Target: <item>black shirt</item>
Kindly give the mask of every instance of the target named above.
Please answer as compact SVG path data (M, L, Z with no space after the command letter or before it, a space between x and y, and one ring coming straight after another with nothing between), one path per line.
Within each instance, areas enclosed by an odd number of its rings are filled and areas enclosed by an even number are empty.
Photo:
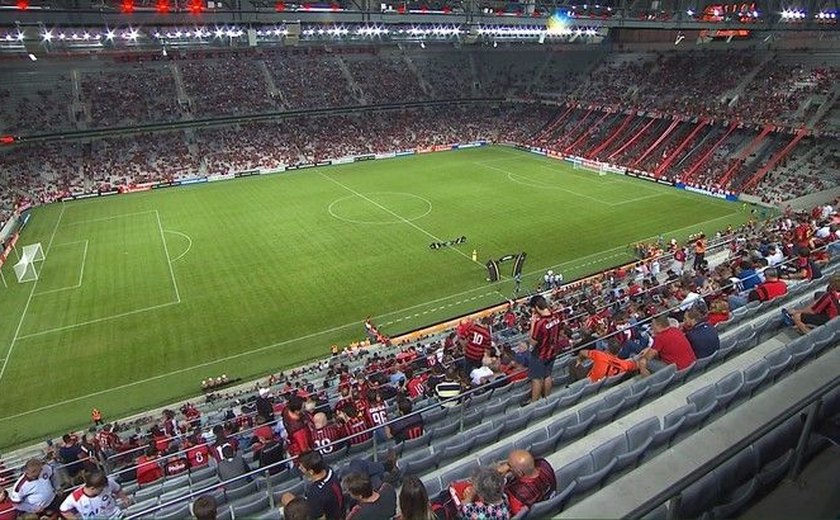
M390 425L391 432L396 442L402 442L406 440L419 438L423 435L424 429L424 423L421 414L413 414L411 415L403 416L399 418Z
M79 459L82 455L82 447L78 444L74 444L70 446L62 446L59 450L59 458L66 467L67 472L72 476L77 475L83 466L79 463Z
M342 520L344 517L344 496L341 488L339 476L330 468L327 468L327 474L325 478L321 480L310 484L305 491L305 497L309 505L311 514L313 518L319 518L323 516L328 520Z
M285 452L281 443L275 441L271 441L263 446L259 454L259 467L262 468L282 461L285 457ZM269 469L269 473L273 475L278 473L284 469L282 465L278 465Z
M396 515L396 511L397 499L395 490L390 484L384 483L378 492L380 496L375 502L369 503L358 503L350 512L347 516L347 520L377 520L390 519Z

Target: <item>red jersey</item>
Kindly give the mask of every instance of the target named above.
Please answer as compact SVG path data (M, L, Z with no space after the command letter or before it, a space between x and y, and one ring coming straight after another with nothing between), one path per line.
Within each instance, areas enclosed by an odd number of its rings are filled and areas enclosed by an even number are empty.
M151 458L145 455L142 455L136 459L136 470L137 482L141 485L153 482L163 477L163 472L156 459Z
M369 428L380 426L384 426L388 420L387 413L388 406L383 402L382 403L372 404L365 408L365 417Z
M469 360L480 362L483 358L486 349L491 346L492 341L489 330L481 326L471 322L462 332L461 337L465 340L464 356Z
M210 455L210 450L207 444L202 444L190 447L187 451L187 457L190 467L193 468L205 466L209 463Z
M414 377L406 383L406 387L409 397L413 399L425 394L425 383L428 378L428 374L424 375Z
M287 432L288 454L291 456L296 456L313 450L313 442L310 430L303 419L296 419L292 417L288 409L285 409L282 415L282 419Z
M678 370L684 369L691 365L696 359L694 352L689 342L684 333L680 330L672 327L656 334L653 343L652 348L659 353L659 359L667 364L675 364Z
M547 316L540 316L533 322L530 337L536 343L532 351L543 361L548 361L554 359L560 352L561 348L560 339L560 335L562 320L559 316L552 312Z
M348 442L352 445L360 444L365 442L371 438L371 432L361 433L368 429L367 422L358 416L357 418L350 418L344 425L346 434L343 436L350 437Z
M811 311L816 314L826 316L829 320L837 317L840 313L840 292L833 291L829 288L811 307Z
M340 428L332 424L328 424L322 428L313 429L311 433L316 448L323 456L341 448L341 445L332 444L334 443L342 438L342 432Z

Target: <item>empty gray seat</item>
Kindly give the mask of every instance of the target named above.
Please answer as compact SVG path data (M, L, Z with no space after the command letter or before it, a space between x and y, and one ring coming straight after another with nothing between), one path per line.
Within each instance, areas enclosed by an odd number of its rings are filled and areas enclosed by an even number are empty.
M769 363L769 369L768 378L773 381L777 380L780 375L790 367L791 359L790 353L785 348L780 348L767 354L764 358Z
M423 413L424 420L425 424L430 425L435 423L441 420L446 417L450 410L450 408L447 408L438 406L438 407Z
M596 419L598 410L601 404L600 402L595 402L578 410L578 418L577 422L566 427L563 437L565 440L577 438L585 434L594 423Z
M755 495L758 488L757 478L753 478L743 484L730 493L723 503L713 508L711 512L714 518L735 518L751 501Z
M716 408L718 403L714 384L706 386L694 392L687 397L688 403L694 404L697 409L693 412L686 415L686 427L699 426Z
M420 475L432 469L436 468L440 454L436 453L427 453L420 457L413 457L409 460L403 461L399 464L404 474L411 474Z
M734 400L741 390L744 385L744 374L739 371L728 374L720 379L715 385L715 393L718 404L718 408L722 410L726 410L730 402Z
M557 404L557 408L561 410L572 406L578 402L583 394L586 383L585 381L579 381L569 386L562 394Z
M270 497L265 493L259 493L259 494L239 500L237 502L230 504L235 518L251 518L261 513L270 507Z
M140 487L134 494L134 498L135 502L143 502L152 498L158 499L162 493L162 486L158 484L159 485Z
M632 385L630 388L630 392L625 396L620 413L628 413L637 409L641 403L646 397L650 389L650 387L646 385Z
M582 458L586 461L584 465L580 467L580 473L576 479L577 485L573 494L585 494L591 491L599 488L601 484L615 466L617 462L614 457L608 459L609 453L602 453L601 458L595 459L595 452L594 452Z
M456 467L443 472L440 476L441 483L445 486L447 486L453 482L466 479L470 476L474 469L478 467L477 460L465 463L457 464ZM433 496L435 495L429 494Z
M798 338L786 346L786 349L789 353L791 357L791 365L794 370L803 364L811 355L814 349L814 346L809 335Z
M558 486L558 492L551 498L545 501L537 503L530 507L527 517L534 520L548 518L562 510L565 504L575 490L577 483L573 481L562 488Z
M478 457L479 462L482 466L491 465L506 460L509 453L514 448L512 443L507 443L500 446L494 446L492 449Z
M257 491L256 482L243 482L242 484L237 486L231 485L225 486L225 490L224 490L227 502L231 502L250 495Z
M440 458L442 462L445 462L454 460L464 456L471 450L474 442L474 438L469 438L457 443L447 445L440 452Z
M491 418L503 413L507 409L510 404L511 400L511 396L507 396L502 398L498 401L493 402L489 402L485 407L485 417Z
M654 436L660 429L659 419L656 417L650 417L631 427L625 432L626 442L626 451L617 456L617 462L615 470L619 471L636 466L643 455L653 442Z
M626 434L621 434L603 443L594 449L591 453L594 468L600 468L609 467L611 471L617 466L619 457L627 452Z
M486 446L493 443L497 441L503 430L503 425L493 425L489 423L490 429L486 431L475 436L475 447L481 447Z
M478 409L472 410L465 412L462 419L459 419L459 423L461 423L461 427L465 430L480 423L484 414L484 410L480 408Z
M431 431L432 441L439 440L444 440L449 438L458 430L459 424L457 421L447 422L434 427Z
M706 474L693 484L689 486L682 492L677 513L677 518L696 518L710 508L718 497L720 488L717 475L713 471Z
M513 433L518 432L524 429L530 421L533 413L530 409L526 411L521 411L519 415L507 418L503 424L503 434Z
M652 441L651 448L665 448L669 447L674 437L678 433L685 423L687 414L694 412L696 408L694 404L688 404L677 409L667 414L663 418L663 424L661 429L654 432Z
M658 396L673 380L676 374L676 366L672 364L652 374L648 379L649 396Z
M514 446L518 449L530 450L531 446L535 443L547 440L548 436L548 431L544 428L539 428L514 441Z
M764 382L767 378L769 374L769 364L765 359L761 359L744 370L744 384L741 391L741 395L735 399L739 401L749 399Z
M257 520L283 520L283 518L278 507L274 507L269 509L261 514L254 517Z
M540 419L549 416L553 412L557 405L558 401L556 400L542 400L536 404L532 406L533 418L536 419Z

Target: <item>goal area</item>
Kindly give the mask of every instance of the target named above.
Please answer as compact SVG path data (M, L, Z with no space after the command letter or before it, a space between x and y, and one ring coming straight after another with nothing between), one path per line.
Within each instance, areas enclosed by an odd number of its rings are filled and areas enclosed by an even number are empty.
M24 246L21 251L20 258L13 268L19 283L24 283L38 280L39 274L35 264L45 261L45 255L41 243L37 243Z

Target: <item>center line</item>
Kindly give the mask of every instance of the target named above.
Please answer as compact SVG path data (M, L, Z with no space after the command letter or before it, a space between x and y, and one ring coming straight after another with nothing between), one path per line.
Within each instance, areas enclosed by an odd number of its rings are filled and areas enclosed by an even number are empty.
M420 227L413 222L408 220L364 195L329 176L321 172L318 172L319 175L331 181L346 190L374 205L406 224L425 234L436 242L444 242L443 240ZM483 267L485 266L477 261L473 261L471 257L458 249L452 248L448 248L470 261Z

